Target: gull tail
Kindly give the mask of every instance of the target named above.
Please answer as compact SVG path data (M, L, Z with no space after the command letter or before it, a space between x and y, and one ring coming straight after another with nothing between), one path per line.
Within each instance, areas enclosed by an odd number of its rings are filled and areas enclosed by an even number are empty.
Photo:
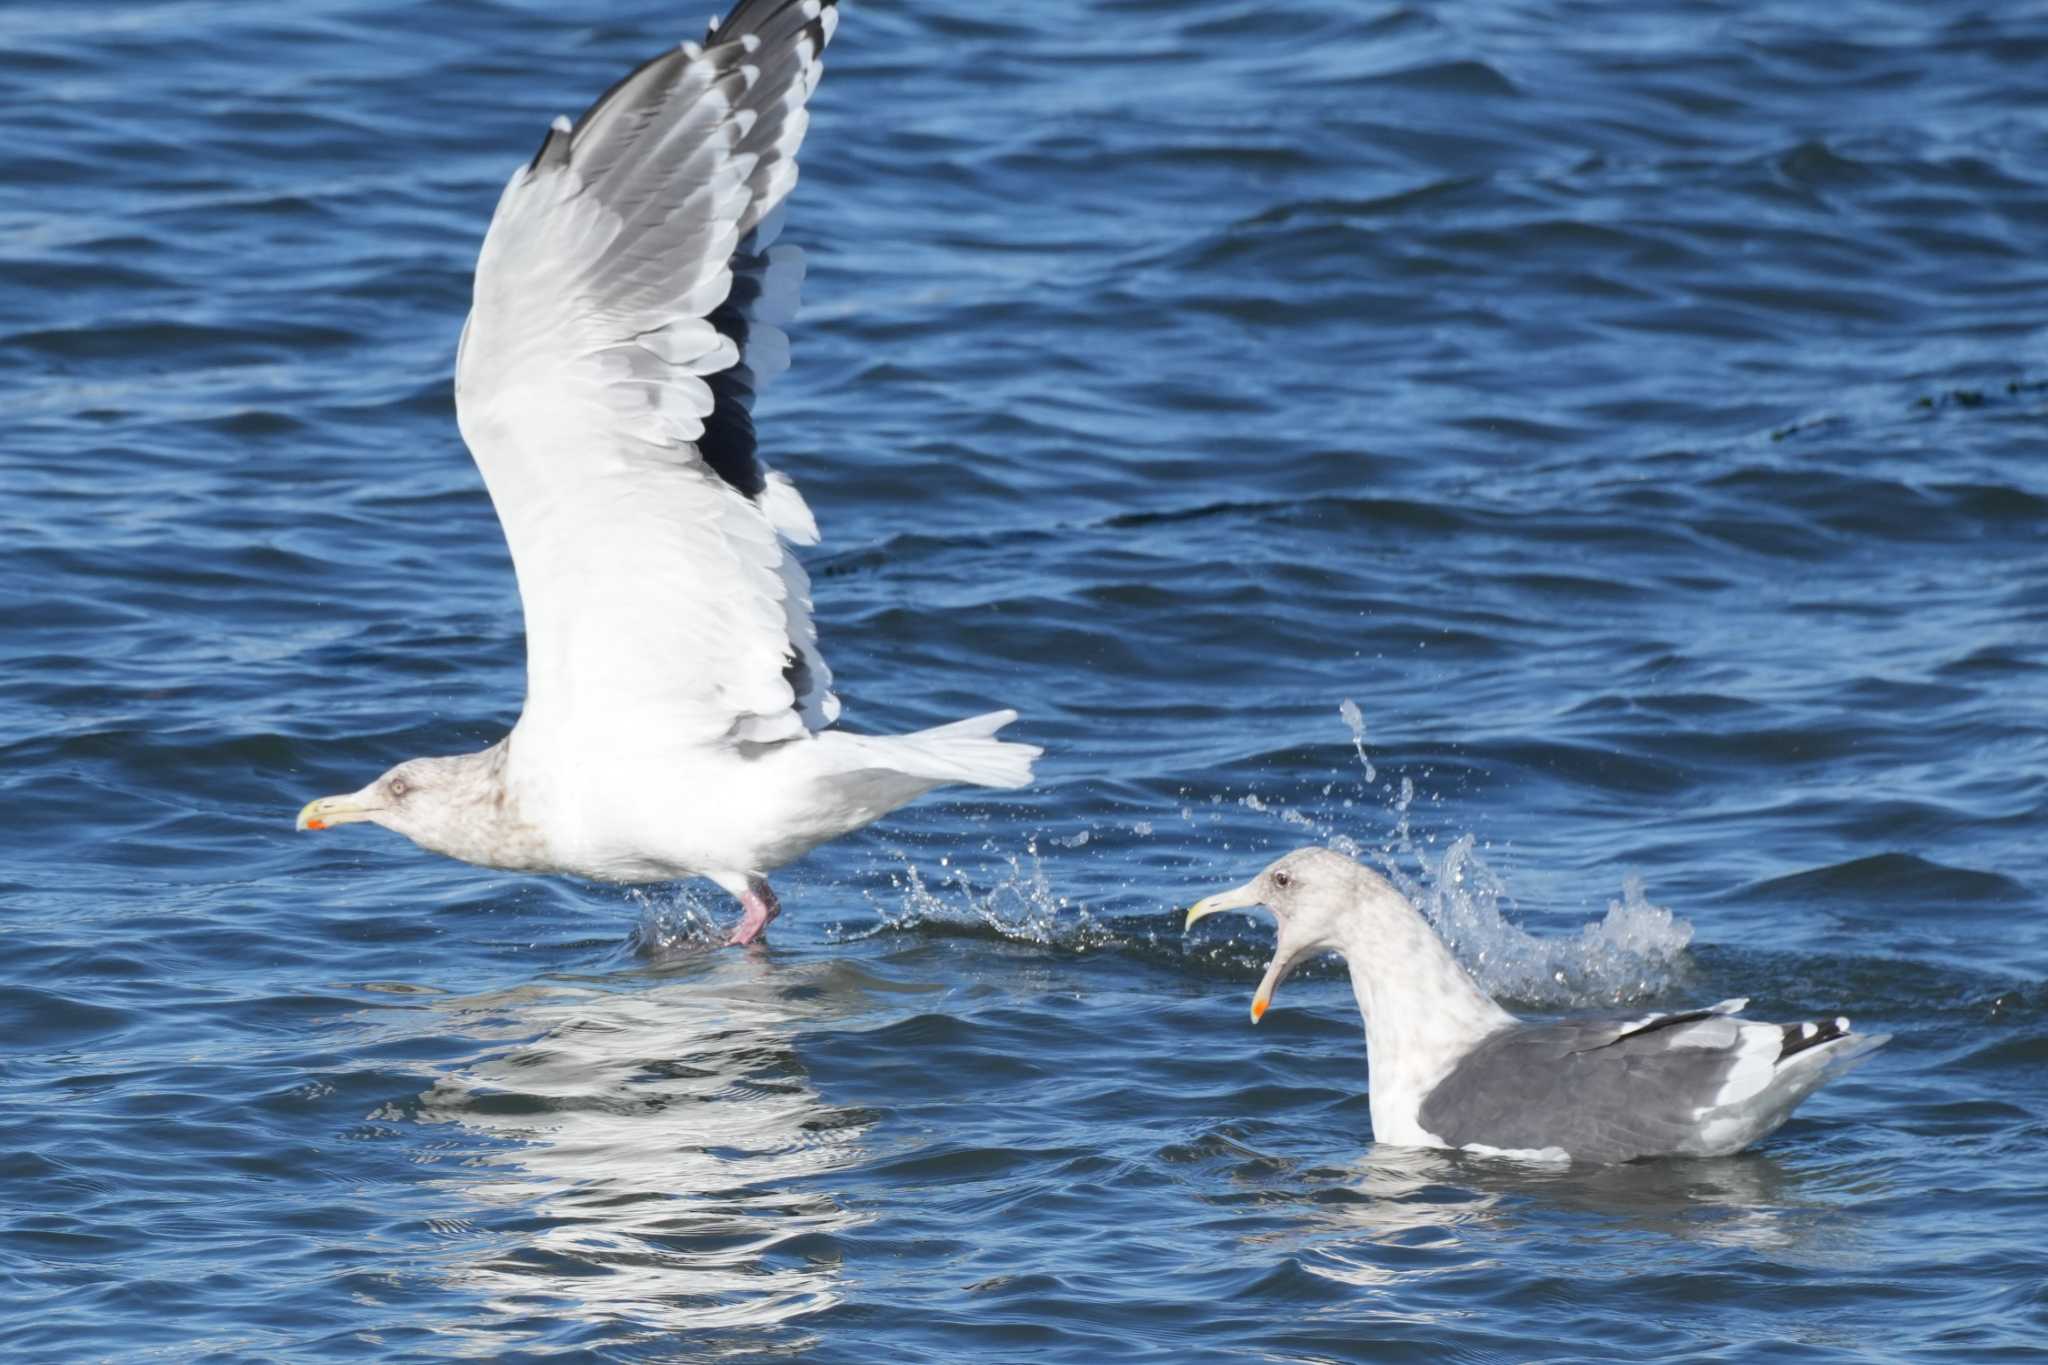
M1026 787L1032 782L1034 761L1043 754L1040 747L996 739L996 732L1018 718L1016 711L1007 709L913 733L887 738L891 759L904 773L950 783L1009 789Z
M1892 1035L1853 1033L1846 1017L1785 1025L1753 1023L1744 1025L1744 1037L1752 1042L1752 1058L1768 1062L1768 1072L1747 1082L1757 1088L1718 1109L1712 1118L1720 1124L1719 1140L1696 1154L1724 1156L1776 1130L1800 1103L1821 1086L1857 1066L1888 1041Z
M1016 711L1005 710L906 735L865 736L830 729L818 734L816 751L825 767L821 780L832 790L837 807L834 818L848 829L857 828L937 787L954 784L999 788L1020 788L1031 784L1033 762L1043 751L1034 746L998 740L995 732L1016 718Z
M1035 746L996 739L996 732L1016 718L1016 711L1004 710L905 735L862 735L834 729L822 730L804 740L763 746L757 751L764 760L780 765L771 785L788 802L772 822L783 836L763 849L761 867L776 867L825 841L864 827L938 787L960 785L1015 789L1031 784L1033 763L1043 751Z

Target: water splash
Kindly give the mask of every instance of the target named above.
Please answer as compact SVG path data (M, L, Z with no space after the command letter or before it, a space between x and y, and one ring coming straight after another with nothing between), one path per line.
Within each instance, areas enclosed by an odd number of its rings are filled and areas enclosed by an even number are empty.
M1081 952L1124 944L1129 938L1055 891L1047 877L1035 836L1021 853L1010 853L1002 859L1007 871L983 882L949 857L940 857L936 876L930 880L905 851L897 850L898 866L888 874L893 907L873 892L866 897L876 908L880 922L865 929L837 934L841 941L858 941L882 934L912 931L928 925L986 931L1004 939ZM1079 838L1054 840L1065 847L1080 848L1087 843L1085 830Z
M1509 920L1514 903L1504 880L1487 864L1472 833L1449 838L1415 822L1419 810L1444 798L1418 789L1416 775L1382 776L1366 755L1364 719L1348 697L1340 704L1364 778L1335 773L1302 805L1259 791L1181 793L1179 839L1196 838L1200 851L1238 863L1228 830L1235 811L1284 825L1289 843L1319 842L1382 872L1415 904L1485 989L1506 1001L1542 1007L1587 1009L1622 1005L1659 994L1673 983L1693 934L1692 925L1647 900L1641 879L1630 875L1602 918L1566 935L1538 937ZM1054 850L1095 853L1119 827L1140 838L1154 838L1154 823L1113 821L1069 834L1032 836L1021 853L1004 853L992 842L983 846L1003 867L991 877L986 862L970 870L943 855L929 874L907 850L896 850L886 890L867 894L880 922L834 935L844 941L933 928L985 932L1012 941L1081 952L1109 949L1147 954L1178 949L1177 934L1120 916L1100 917L1054 889L1040 855L1041 838ZM1377 840L1362 832L1375 808L1391 819Z
M1511 923L1501 908L1509 899L1505 882L1478 855L1475 837L1468 833L1453 841L1433 866L1425 858L1419 879L1378 858L1484 988L1498 997L1547 1006L1586 1007L1623 1004L1657 994L1669 984L1694 931L1690 923L1649 902L1639 876L1625 877L1621 899L1610 901L1603 919L1583 925L1576 936L1538 937Z
M1365 742L1365 723L1361 710L1353 699L1347 697L1339 704L1339 714L1351 731L1354 748L1363 771L1365 783L1369 786L1377 782L1377 772L1366 751Z
M685 886L667 886L654 890L630 888L625 898L639 909L639 918L628 937L627 950L636 956L657 961L706 951L725 945L731 926L722 923L718 914Z
M1417 906L1487 991L1511 1002L1553 1008L1599 1008L1622 1005L1659 994L1674 984L1693 934L1692 925L1648 900L1639 877L1624 878L1621 898L1609 901L1605 916L1568 935L1538 937L1508 919L1515 905L1504 880L1486 863L1474 834L1443 835L1415 825L1420 809L1443 801L1441 793L1423 793L1410 773L1383 782L1365 752L1363 716L1348 698L1340 706L1366 778L1355 786L1336 778L1321 787L1319 797L1298 806L1254 793L1237 797L1236 807L1271 818L1297 833L1380 870ZM1391 819L1377 840L1362 830L1375 806ZM1182 820L1193 825L1194 810L1182 808Z
M1263 814L1383 873L1415 904L1487 991L1508 1001L1552 1008L1596 1008L1621 1005L1659 994L1673 983L1693 934L1692 925L1648 900L1639 877L1624 878L1621 899L1610 901L1603 919L1583 925L1576 934L1554 937L1531 935L1506 917L1514 904L1503 879L1485 862L1473 833L1458 834L1438 851L1439 834L1416 831L1415 818L1419 804L1441 802L1441 795L1420 793L1413 775L1402 773L1397 784L1382 782L1365 752L1363 716L1348 697L1339 706L1364 772L1364 783L1347 795L1336 780L1321 788L1321 807L1297 808L1272 798L1242 797L1239 806ZM1375 803L1392 818L1381 838L1360 837L1361 812Z

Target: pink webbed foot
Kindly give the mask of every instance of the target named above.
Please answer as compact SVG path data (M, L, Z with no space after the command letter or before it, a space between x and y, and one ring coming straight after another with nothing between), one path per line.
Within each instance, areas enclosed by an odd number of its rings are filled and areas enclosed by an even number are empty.
M727 941L728 946L748 945L758 940L768 925L780 912L779 902L765 880L755 878L749 880L746 890L740 897L745 913Z

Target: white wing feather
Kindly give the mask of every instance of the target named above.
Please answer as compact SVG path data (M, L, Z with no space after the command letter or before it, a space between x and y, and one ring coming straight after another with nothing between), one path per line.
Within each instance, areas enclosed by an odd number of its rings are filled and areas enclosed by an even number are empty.
M720 403L746 405L753 386L786 362L787 342L776 327L793 311L802 264L792 248L767 249L775 211L795 181L795 155L835 14L822 0L744 0L700 48L692 43L645 64L608 92L573 126L559 119L533 161L511 176L482 248L457 367L457 418L502 522L519 580L527 628L528 692L522 726L564 733L654 734L690 744L799 738L837 715L811 619L808 582L783 540L815 541L816 527L794 486L755 461L746 413L718 412ZM707 420L739 421L747 439L721 463L706 456ZM733 295L735 252L752 282L746 304L714 317Z

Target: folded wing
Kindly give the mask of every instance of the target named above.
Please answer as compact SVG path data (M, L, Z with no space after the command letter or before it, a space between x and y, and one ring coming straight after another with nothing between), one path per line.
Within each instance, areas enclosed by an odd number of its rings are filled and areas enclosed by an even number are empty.
M1632 1020L1580 1020L1520 1026L1482 1041L1426 1098L1417 1115L1422 1126L1452 1147L1475 1143L1507 1150L1562 1149L1574 1157L1619 1162L1643 1156L1732 1149L1754 1132L1767 1131L1820 1082L1884 1040L1882 1035L1851 1035L1846 1020L1786 1025L1741 1019L1746 1000L1735 999L1696 1011L1652 1015Z
M836 15L830 0L744 0L698 44L684 44L629 73L575 122L558 119L532 161L511 176L483 245L456 371L459 423L499 514L518 574L527 631L528 693L522 724L709 743L795 739L830 723L839 712L811 619L808 581L787 545L815 543L816 525L795 486L760 463L750 414L755 388L788 363L783 324L795 310L803 260L773 239Z

